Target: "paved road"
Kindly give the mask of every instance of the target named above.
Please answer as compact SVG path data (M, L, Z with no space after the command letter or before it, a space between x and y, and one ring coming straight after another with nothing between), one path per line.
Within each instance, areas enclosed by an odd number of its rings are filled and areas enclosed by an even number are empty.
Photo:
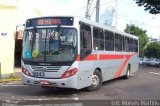
M112 99L119 100L139 100L137 99L146 100L160 100L160 68L146 67L140 67L138 71L138 72L135 73L131 75L130 79L126 80L121 78L120 79L108 81L104 83L100 90L92 92L89 92L84 89L80 90L66 89L61 89L57 90L53 89L48 91L43 89L42 90L40 86L24 86L19 82L1 83L0 86L0 100L9 100L13 102L14 100L23 101L23 103L25 103L24 101L32 101L32 102L37 100L41 101L56 100L71 100L69 101L78 100L78 101L85 100L114 100ZM78 103L80 102L76 102L77 104L73 106L81 106L83 105ZM99 102L93 102L92 106L93 105Z

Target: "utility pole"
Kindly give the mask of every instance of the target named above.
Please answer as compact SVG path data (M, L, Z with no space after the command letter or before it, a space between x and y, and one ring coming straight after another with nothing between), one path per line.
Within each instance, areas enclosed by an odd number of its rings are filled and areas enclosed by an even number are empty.
M85 16L88 20L90 18L89 15L89 6L90 0L88 0L87 5L86 14L85 12Z
M117 29L117 17L118 5L118 0L115 0L116 7L115 12L115 29Z
M93 0L88 0L87 2L87 6L86 10L85 15L86 18L90 19L91 15L90 14L90 10ZM99 18L100 4L100 0L97 0L96 3L96 7L95 5L96 11L96 22L99 22ZM93 11L94 11L94 10L93 9ZM91 14L92 14L92 13L91 12Z
M99 22L99 17L100 5L100 0L97 0L96 5L96 22Z
M90 11L91 5L93 0L88 0L87 5L86 14L85 12L85 17L88 19L90 19L91 15L90 17Z

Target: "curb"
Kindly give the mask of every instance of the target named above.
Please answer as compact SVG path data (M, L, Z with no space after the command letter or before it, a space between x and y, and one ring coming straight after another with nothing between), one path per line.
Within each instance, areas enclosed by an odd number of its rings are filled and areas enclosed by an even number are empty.
M16 78L14 79L0 79L0 83L6 83L10 82L21 81L21 78Z

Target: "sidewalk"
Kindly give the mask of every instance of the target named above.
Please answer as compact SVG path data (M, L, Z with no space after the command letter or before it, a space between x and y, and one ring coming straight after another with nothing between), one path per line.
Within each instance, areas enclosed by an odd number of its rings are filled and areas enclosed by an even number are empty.
M0 84L5 83L14 82L19 81L17 82L21 81L22 78L21 73L21 67L15 67L14 70L13 75L8 78L4 78L0 79Z

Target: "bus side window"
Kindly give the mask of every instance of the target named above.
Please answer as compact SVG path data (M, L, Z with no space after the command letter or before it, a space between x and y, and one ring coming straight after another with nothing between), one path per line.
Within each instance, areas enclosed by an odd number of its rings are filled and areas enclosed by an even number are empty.
M126 37L122 36L122 42L123 52L127 51L126 50L125 42L125 38Z
M115 51L122 51L122 39L121 35L116 33L115 36Z
M89 25L81 24L80 25L80 41L81 49L80 53L81 57L80 55L81 59L81 60L85 58L85 57L91 53L91 47L92 49L91 43L92 45L91 40L91 27Z
M104 50L104 34L102 29L94 27L93 30L93 42L94 50L98 49L99 50Z
M106 29L105 34L105 50L108 51L114 51L114 36L113 32L107 31Z
M134 47L133 43L133 39L131 38L130 38L130 52L133 52L133 45Z
M138 52L138 40L135 39L134 42L135 40L135 47L134 52Z
M125 37L125 46L126 52L129 52L129 38L127 37Z
M135 39L133 39L133 44L132 45L133 47L132 48L133 50L131 51L136 52L138 52L138 41Z

